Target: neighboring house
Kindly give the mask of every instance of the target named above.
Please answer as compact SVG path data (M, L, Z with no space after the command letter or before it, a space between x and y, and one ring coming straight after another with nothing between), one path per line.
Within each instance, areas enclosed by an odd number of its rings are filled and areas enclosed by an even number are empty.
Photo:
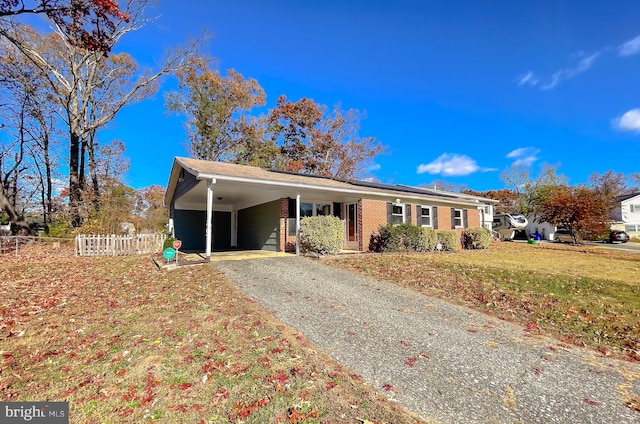
M554 241L555 239L555 233L558 228L557 226L548 222L544 221L539 221L538 216L534 215L528 215L527 217L528 223L525 230L528 237L531 236L535 236L536 232L540 237L540 239Z
M466 228L477 228L492 225L491 212L496 201L474 196L425 188L335 179L265 169L249 166L176 157L172 167L165 200L170 209L169 227L175 236L182 241L182 249L203 250L209 257L211 250L236 248L299 252L299 220L305 216L332 215L340 218L344 224L344 249L368 251L371 235L377 232L380 225L405 222L437 229L453 229L461 233Z
M640 238L640 192L633 193L617 196L615 199L617 206L610 215L610 216L614 222L611 227L613 229L626 231L631 238Z

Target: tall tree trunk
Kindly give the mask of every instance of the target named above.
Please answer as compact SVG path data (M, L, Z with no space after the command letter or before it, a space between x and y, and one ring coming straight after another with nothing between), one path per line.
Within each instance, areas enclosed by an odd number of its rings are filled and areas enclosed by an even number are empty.
M49 149L49 138L48 133L44 139L43 148L43 152L45 167L45 186L46 194L44 208L44 224L48 226L51 222L52 208L52 166Z
M100 210L100 194L99 179L97 173L97 167L95 155L95 135L96 131L92 130L88 136L87 149L89 165L89 171L91 179L93 195L93 202L96 213Z
M80 227L82 224L81 208L82 196L82 187L80 177L80 142L81 144L80 136L71 131L70 134L70 147L69 170L69 208L71 223L74 228Z

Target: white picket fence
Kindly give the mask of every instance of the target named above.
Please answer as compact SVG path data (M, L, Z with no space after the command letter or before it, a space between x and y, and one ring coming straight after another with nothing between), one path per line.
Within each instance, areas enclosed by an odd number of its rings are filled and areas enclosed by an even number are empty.
M120 256L141 254L161 252L166 235L157 233L159 234L118 235L77 235L75 241L75 252L76 256Z

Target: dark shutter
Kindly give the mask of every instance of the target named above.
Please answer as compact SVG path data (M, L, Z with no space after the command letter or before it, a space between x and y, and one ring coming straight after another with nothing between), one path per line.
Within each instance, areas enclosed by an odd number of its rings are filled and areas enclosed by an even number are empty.
M434 229L438 229L438 207L434 206L432 208L432 225Z
M392 222L392 220L393 204L389 202L387 204L387 222L388 224Z
M405 204L406 218L404 222L409 223L413 222L411 220L412 213L411 215L411 205L409 204Z
M293 218L291 217L296 217L296 199L289 198L288 205L288 217Z
M421 225L422 227L422 210L420 205L416 205L416 225L420 227Z
M333 216L337 217L341 219L342 219L342 203L333 202Z
M455 208L451 208L451 229L455 229Z
M463 219L462 226L465 228L469 227L468 226L468 211L469 210L465 209L463 211Z

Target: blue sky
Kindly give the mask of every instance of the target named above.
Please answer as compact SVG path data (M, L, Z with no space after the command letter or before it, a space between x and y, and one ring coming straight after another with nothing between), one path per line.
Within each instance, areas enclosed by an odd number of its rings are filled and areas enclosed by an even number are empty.
M154 67L165 51L206 29L215 35L208 45L208 54L217 58L220 71L233 68L248 78L256 78L267 94L267 106L253 113L265 113L282 93L293 100L308 96L319 103L363 110L367 116L361 123L360 136L372 136L387 147L387 153L376 158L370 174L382 182L420 185L442 180L480 190L504 188L499 174L516 162L536 176L543 165L555 166L573 184L586 183L593 172L617 171L626 175L640 171L640 28L640 3L632 1L507 1L293 1L193 0L186 2L160 0L157 20L124 39L117 49L130 52L142 66ZM168 79L155 97L124 109L116 117L114 125L101 136L104 141L117 137L125 142L131 165L126 182L137 188L155 184L166 185L173 156L186 156L183 117L165 113L163 91L172 89L176 82Z

